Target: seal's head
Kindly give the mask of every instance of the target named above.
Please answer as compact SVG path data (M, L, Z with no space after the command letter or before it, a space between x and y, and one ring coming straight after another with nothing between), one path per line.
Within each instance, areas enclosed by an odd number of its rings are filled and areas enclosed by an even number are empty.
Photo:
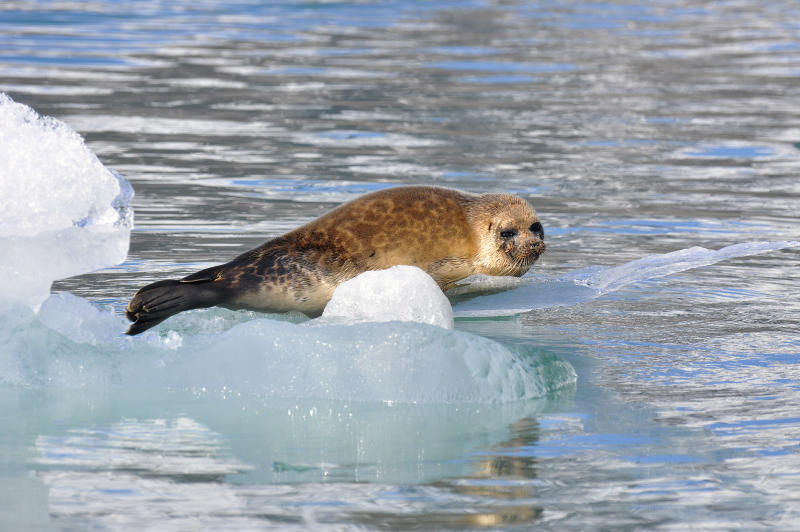
M520 276L526 272L545 250L543 227L534 210L528 202L516 196L505 194L486 194L477 197L467 210L478 244L475 262L477 273L492 275L503 275Z

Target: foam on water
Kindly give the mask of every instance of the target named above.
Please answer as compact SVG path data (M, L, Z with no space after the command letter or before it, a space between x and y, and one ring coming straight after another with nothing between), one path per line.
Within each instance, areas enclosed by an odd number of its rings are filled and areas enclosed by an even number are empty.
M717 250L695 247L678 250L670 253L648 256L614 267L601 267L595 266L573 271L555 278L539 278L531 276L520 278L476 276L467 279L454 289L448 291L448 295L456 302L453 313L457 317L508 316L522 313L535 309L574 304L601 296L633 284L700 267L711 265L727 259L750 256L800 246L800 242L788 241L772 242L747 242L728 246ZM468 300L464 300L476 294L483 294Z
M52 118L39 116L32 108L15 102L5 94L0 93L0 195L3 199L3 210L0 214L0 249L3 259L0 265L0 304L7 305L11 302L20 302L35 308L47 297L52 281L122 262L127 254L132 218L130 203L133 193L131 187L122 176L106 168L84 144L80 136L65 124Z

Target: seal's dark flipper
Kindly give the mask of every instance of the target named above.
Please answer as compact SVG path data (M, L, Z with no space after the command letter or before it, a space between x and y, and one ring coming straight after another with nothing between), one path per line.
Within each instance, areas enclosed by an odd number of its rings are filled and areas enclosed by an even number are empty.
M219 289L214 282L209 280L197 281L166 280L156 282L146 286L139 290L131 300L127 308L126 315L129 320L134 322L125 334L136 335L160 323L169 317L182 311L213 306L222 302Z

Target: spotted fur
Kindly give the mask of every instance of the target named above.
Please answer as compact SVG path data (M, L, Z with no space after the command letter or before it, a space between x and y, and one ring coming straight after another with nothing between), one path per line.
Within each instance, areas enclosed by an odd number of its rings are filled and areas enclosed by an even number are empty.
M271 312L296 310L312 315L320 314L339 284L365 271L383 269L398 265L415 265L429 273L444 291L457 281L474 274L522 276L545 250L542 233L532 230L539 221L532 207L524 199L506 194L475 195L446 188L415 186L392 188L371 193L343 205L304 226L269 241L221 265L206 269L176 281L158 281L139 290L128 305L127 316L133 322L127 334L137 334L184 310L218 305L229 308L245 308Z

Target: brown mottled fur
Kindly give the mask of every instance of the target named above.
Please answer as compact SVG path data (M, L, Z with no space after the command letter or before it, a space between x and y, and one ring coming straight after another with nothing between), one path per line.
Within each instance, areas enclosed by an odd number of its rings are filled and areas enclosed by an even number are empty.
M491 275L523 275L544 250L543 233L533 208L521 198L505 194L476 195L437 187L412 186L387 189L362 196L291 232L273 239L225 264L206 269L179 280L162 281L143 287L132 299L127 310L127 317L134 322L127 334L138 334L179 311L216 305L231 308L245 308L274 312L297 310L313 315L320 313L339 284L365 271L383 269L398 265L415 265L429 273L444 290L460 279L479 273ZM513 229L515 236L503 238L499 234Z

